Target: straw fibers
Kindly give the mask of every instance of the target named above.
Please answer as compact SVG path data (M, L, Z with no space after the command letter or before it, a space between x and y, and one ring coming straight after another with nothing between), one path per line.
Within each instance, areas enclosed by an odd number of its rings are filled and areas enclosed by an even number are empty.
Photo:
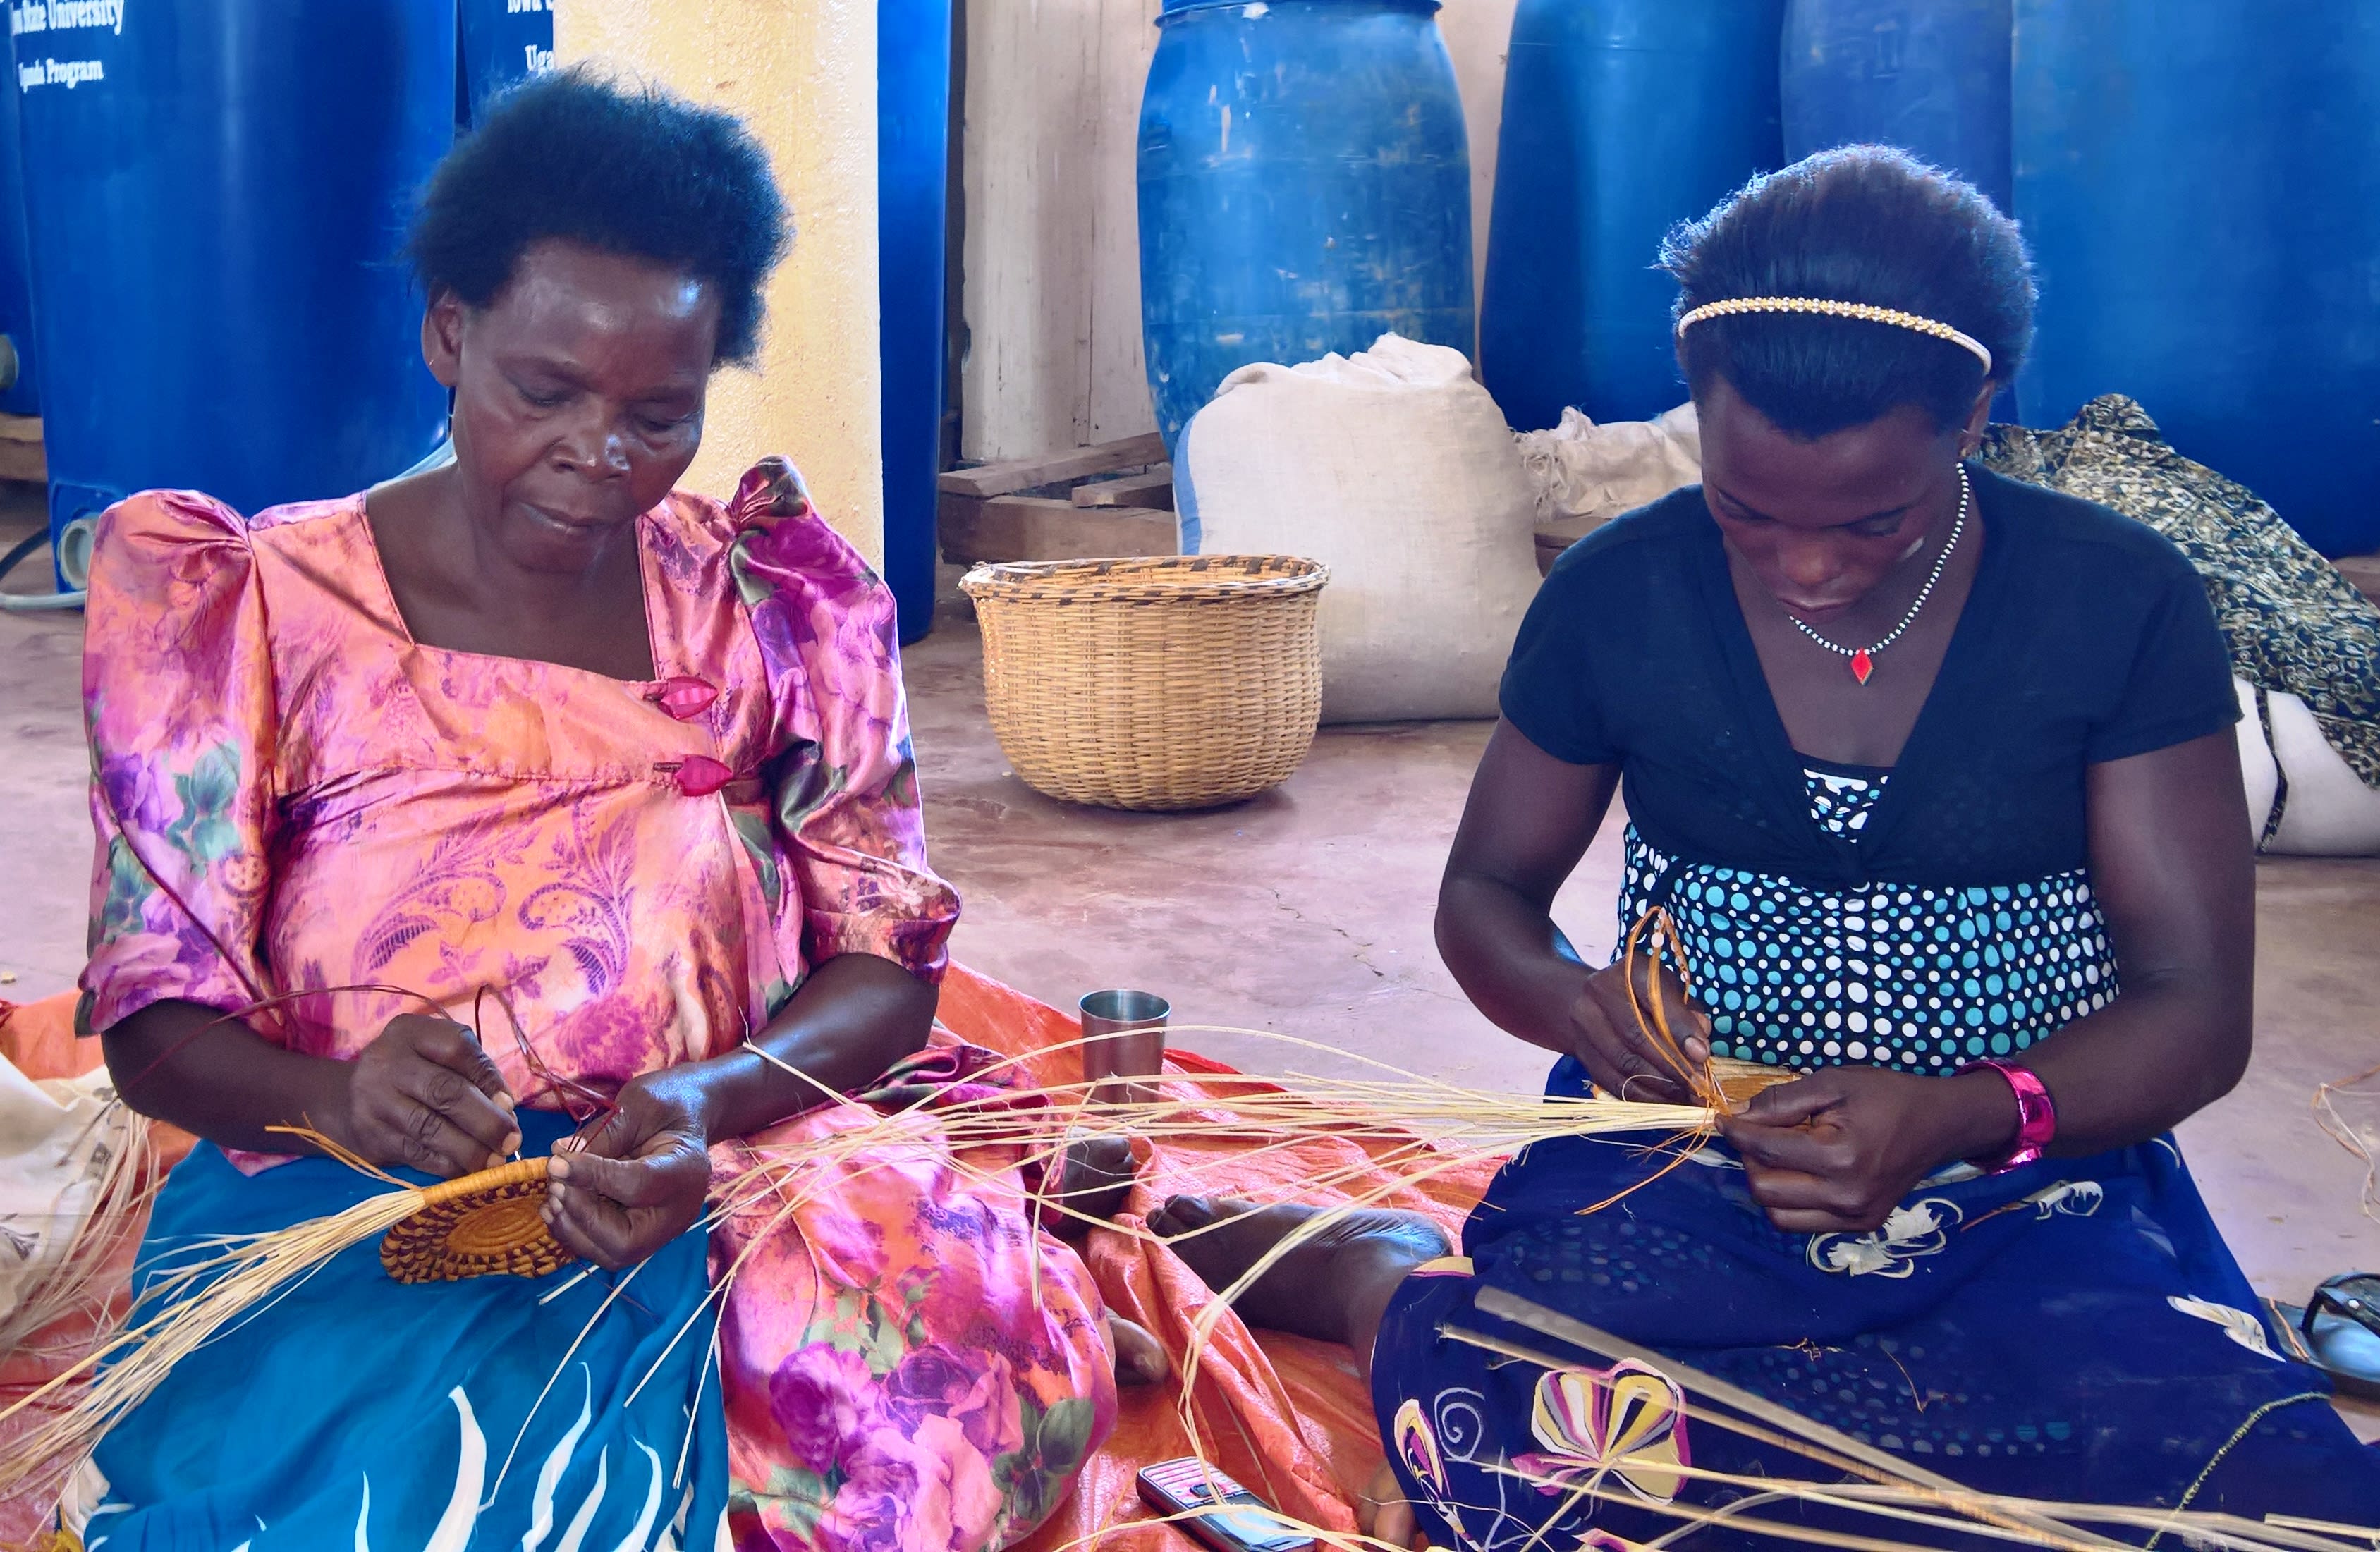
M1016 1080L880 1108L822 1091L821 1102L852 1108L851 1122L795 1146L740 1146L744 1168L714 1176L710 1223L737 1216L757 1245L813 1195L856 1173L929 1158L1014 1196L1047 1226L1072 1217L1148 1243L1158 1239L1138 1220L1092 1219L1059 1194L1067 1146L1087 1134L1196 1142L1170 1155L1161 1190L1214 1195L1231 1182L1204 1174L1321 1137L1348 1140L1344 1163L1301 1175L1299 1192L1331 1199L1193 1316L1179 1364L1180 1419L1199 1460L1213 1458L1193 1404L1201 1358L1233 1301L1289 1253L1406 1185L1465 1170L1557 1137L1600 1137L1645 1153L1648 1177L1683 1162L1774 1072L1687 1062L1657 1005L1637 1010L1646 1044L1685 1079L1693 1102L1667 1104L1473 1091L1293 1036L1231 1030L1378 1074L1360 1078L1289 1074L1290 1088L1248 1074L1174 1072L1147 1082L1032 1083L1030 1072L1087 1039L1009 1058L977 1077ZM1809 1480L1734 1479L1704 1469L1664 1467L1742 1494L1724 1509L1669 1506L1679 1525L1654 1548L1707 1524L1854 1552L1907 1552L1954 1534L2082 1552L2163 1537L2227 1552L2371 1552L2380 1531L2292 1521L2253 1523L2217 1514L2037 1501L1976 1493L1666 1358L1494 1290L1482 1290L1478 1307L1540 1334L1551 1348L1641 1362L1667 1375L1693 1398L1686 1413L1703 1426L1734 1430L1807 1461ZM151 1275L123 1329L71 1371L0 1414L54 1407L95 1367L106 1365L78 1400L48 1416L0 1454L0 1494L80 1458L188 1353L248 1318L272 1318L275 1301L345 1249L397 1228L477 1182L420 1191L350 1156L346 1161L393 1185L340 1213L273 1233L212 1240ZM1334 1552L1403 1552L1370 1536L1277 1516ZM1441 1334L1536 1364L1575 1365L1577 1357L1515 1346L1450 1324ZM1665 924L1647 918L1626 946L1682 970ZM1826 1505L1836 1516L1825 1529L1763 1513L1778 1505ZM506 1176L509 1190L542 1192L541 1161ZM744 1266L740 1258L715 1277L711 1300L722 1299ZM1056 1552L1106 1540L1103 1528ZM545 1269L552 1258L530 1255L521 1269ZM699 1310L674 1339L693 1337ZM1593 1480L1563 1489L1583 1499Z
M2365 1164L2366 1170L2360 1193L2361 1210L2368 1218L2380 1217L2380 1135L2368 1126L2360 1127L2340 1114L2336 1101L2341 1097L2366 1099L2380 1097L2380 1091L2359 1086L2380 1075L2380 1066L2374 1066L2349 1079L2318 1085L2311 1102L2317 1125L2340 1147Z
M103 1172L87 1211L66 1243L0 1323L0 1352L14 1352L24 1343L70 1314L102 1312L115 1294L114 1251L144 1218L157 1172L149 1123L117 1098L109 1102L89 1123L92 1132L102 1133L91 1151ZM89 1134L67 1149L70 1157L82 1153Z

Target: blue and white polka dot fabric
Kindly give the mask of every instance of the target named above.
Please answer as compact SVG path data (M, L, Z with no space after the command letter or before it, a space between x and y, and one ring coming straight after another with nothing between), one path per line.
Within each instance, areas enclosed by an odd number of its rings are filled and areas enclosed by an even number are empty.
M1619 903L1621 934L1659 899L1662 883L1696 979L1697 999L1712 1012L1715 1055L1805 1069L1850 1061L1941 1073L1980 1057L2010 1054L2113 1000L2117 967L2102 914L2081 868L2010 885L1949 889L1882 883L1856 891L1807 888L1783 877L1674 861L1648 845L1632 824L1625 835L1625 876ZM1837 768L1804 770L1815 820L1835 833L1856 838L1889 774Z

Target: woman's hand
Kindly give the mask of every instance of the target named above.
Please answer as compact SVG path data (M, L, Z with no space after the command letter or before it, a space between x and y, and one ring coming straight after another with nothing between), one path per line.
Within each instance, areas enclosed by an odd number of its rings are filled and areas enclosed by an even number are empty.
M2020 1120L2008 1081L1990 1070L1944 1079L1860 1066L1840 1066L1761 1091L1741 1114L1722 1119L1721 1129L1743 1158L1753 1196L1779 1230L1795 1233L1864 1232L1878 1229L1920 1181L1949 1161L2002 1152L2015 1134Z
M1629 966L1624 961L1590 975L1570 1012L1572 1048L1601 1090L1628 1101L1684 1104L1695 1102L1684 1078L1664 1054L1632 1008ZM1635 955L1633 977L1636 997L1650 1023L1657 983L1669 1029L1693 1069L1698 1069L1709 1060L1710 1020L1705 1012L1690 1000L1677 976L1649 954Z
M641 1262L693 1226L702 1214L710 1181L705 1093L700 1081L684 1069L650 1073L632 1081L618 1094L616 1111L574 1148L557 1151L549 1168L547 1202L542 1216L557 1240L573 1253L601 1267L616 1269Z
M495 1067L466 1026L443 1018L407 1013L395 1017L352 1063L342 1063L341 1113L326 1130L337 1142L375 1165L400 1164L448 1179L495 1166L521 1145L515 1104Z

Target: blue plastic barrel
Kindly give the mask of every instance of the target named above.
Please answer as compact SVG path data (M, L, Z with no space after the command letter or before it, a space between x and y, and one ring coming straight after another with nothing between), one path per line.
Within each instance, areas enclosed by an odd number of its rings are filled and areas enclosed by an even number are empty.
M1670 337L1674 284L1653 268L1663 235L1678 221L1700 217L1753 175L1779 165L1778 67L1782 0L1520 0L1511 36L1482 313L1480 353L1483 380L1516 430L1552 427L1569 406L1598 421L1649 418L1686 397Z
M399 254L413 194L451 143L455 115L455 14L452 0L178 0L170 6L101 0L82 6L16 6L18 18L69 17L78 25L19 30L16 39L53 527L56 534L134 490L163 486L200 488L247 512L282 502L342 495L407 469L437 443L446 399L419 356L420 302Z
M0 412L26 416L39 415L38 353L32 328L30 272L24 195L20 115L17 92L8 92L0 103L0 334L5 334L14 360L13 377L0 394Z
M473 124L481 107L495 94L552 66L554 45L552 0L457 0L458 65L458 126Z
M1969 181L2006 212L2011 204L2010 81L2012 0L1788 0L1780 60L1780 96L1784 159L1789 164L1818 151L1851 143L1888 143Z
M901 640L913 641L928 634L932 623L937 552L937 478L941 466L944 394L953 0L880 0L878 18L880 435L882 446L885 579L895 598Z
M1475 323L1467 136L1451 62L1436 23L1436 0L1166 0L1142 106L1137 162L1144 329L1148 372L1160 428L1170 445L1230 371L1259 360L1296 363L1368 347L1385 332L1471 352Z
M2179 451L2255 490L2319 549L2335 555L2380 550L2380 8L2364 0L2307 0L2278 9L2261 0L2018 0L2014 84L2016 209L2036 258L2042 292L2037 343L2019 386L2028 422L2059 424L2093 395L2119 391L2140 400Z

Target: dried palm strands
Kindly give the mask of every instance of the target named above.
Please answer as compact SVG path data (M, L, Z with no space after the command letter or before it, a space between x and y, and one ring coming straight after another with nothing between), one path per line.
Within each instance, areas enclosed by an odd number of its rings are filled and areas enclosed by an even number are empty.
M1087 1133L1195 1141L1210 1151L1205 1159L1170 1159L1166 1187L1194 1191L1251 1155L1330 1138L1353 1145L1300 1182L1300 1194L1336 1196L1194 1317L1189 1350L1181 1355L1183 1423L1201 1459L1209 1456L1192 1401L1200 1358L1232 1300L1304 1243L1407 1185L1555 1138L1592 1136L1682 1159L1750 1090L1784 1074L1717 1067L1693 1071L1658 1007L1639 1006L1646 1042L1677 1068L1701 1104L1665 1105L1483 1093L1415 1075L1361 1055L1263 1031L1233 1031L1380 1070L1381 1078L1296 1077L1294 1088L1239 1073L1173 1073L1134 1095L1083 1083L978 1089L952 1100L929 1094L880 1109L832 1095L854 1122L795 1146L747 1146L747 1167L714 1183L712 1215L757 1213L765 1226L751 1243L789 1222L800 1205L854 1173L929 1154L982 1182L1003 1181L1043 1219L1086 1216L1054 1191L1066 1142ZM1682 1510L1681 1532L1720 1519L1738 1528L1771 1530L1755 1511L1767 1502L1818 1503L1876 1518L1877 1534L1853 1535L1778 1524L1777 1535L1876 1552L1907 1552L1911 1534L1949 1528L2079 1552L2116 1545L2088 1527L2153 1525L2231 1552L2325 1552L2374 1544L2374 1534L2306 1524L2244 1526L2220 1517L2036 1502L1970 1493L1879 1451L1845 1451L1848 1441L1781 1408L1755 1423L1700 1405L1691 1413L1716 1426L1755 1427L1835 1480L1730 1482L1753 1495L1722 1510ZM144 1316L104 1352L122 1356L82 1403L0 1463L0 1491L52 1461L76 1458L154 1386L178 1357L254 1312L339 1252L419 1213L426 1193L403 1185L336 1216L250 1240L218 1242L212 1258L174 1269L150 1290ZM1631 935L1627 954L1674 952L1674 937L1655 922ZM1381 1543L1337 1528L1302 1525L1321 1545L1390 1552ZM1709 1396L1701 1376L1671 1368L1685 1389ZM741 1260L717 1279L712 1297L722 1297L741 1269ZM1099 1223L1143 1240L1155 1239L1143 1225Z
M0 1451L0 1495L84 1456L115 1424L152 1393L180 1360L242 1320L264 1313L279 1298L341 1253L459 1195L455 1185L419 1189L353 1155L322 1134L304 1128L272 1128L291 1134L393 1188L332 1215L268 1233L218 1237L193 1247L193 1254L152 1269L122 1328L65 1371L0 1412L1 1423L27 1410L52 1413ZM87 1381L89 1387L72 1404L61 1407L58 1400ZM542 1160L532 1171L541 1194Z
M103 1364L110 1364L76 1402L15 1440L0 1459L0 1495L13 1490L56 1461L79 1460L120 1419L149 1396L183 1356L203 1345L244 1317L262 1313L273 1300L346 1249L382 1232L419 1209L419 1193L403 1185L335 1214L264 1235L229 1237L200 1247L200 1256L157 1272L140 1293L124 1328L77 1364L0 1413L0 1420L42 1405Z
M891 1167L924 1148L988 1182L1032 1160L1054 1182L1068 1122L1147 1135L1245 1139L1251 1147L1274 1147L1301 1136L1334 1135L1374 1145L1380 1158L1408 1162L1414 1178L1554 1136L1706 1129L1709 1112L1687 1107L1477 1094L1446 1085L1318 1081L1318 1092L1302 1094L1237 1074L1168 1079L1188 1097L1094 1100L1087 1085L1003 1091L937 1107L929 1097L886 1111L864 1109L866 1122L795 1150L761 1150L747 1171L715 1187L713 1214L765 1209L772 1228L788 1220L817 1182L873 1168ZM293 1127L292 1134L392 1187L341 1212L266 1234L222 1238L152 1276L124 1329L49 1384L0 1413L0 1419L48 1405L106 1364L79 1400L16 1440L0 1459L0 1493L19 1485L56 1461L77 1460L160 1383L180 1359L244 1318L263 1314L278 1296L351 1246L387 1233L427 1211L442 1221L446 1205L491 1182L485 1176L419 1189L348 1154L322 1134ZM542 1187L541 1159L493 1170L519 1200ZM430 1267L433 1253L415 1244L407 1230L382 1256L409 1270ZM1323 1190L1380 1169L1368 1159L1316 1178ZM1075 1211L1043 1191L1035 1204L1050 1218ZM1417 1141L1415 1122L1436 1129L1436 1139ZM712 1296L722 1296L737 1269L729 1267ZM530 1252L527 1267L552 1262Z
M117 1255L146 1214L149 1196L154 1186L155 1157L148 1121L112 1097L65 1150L67 1158L98 1176L79 1221L61 1247L42 1256L45 1266L0 1323L0 1352L15 1352L30 1340L69 1315L86 1312L104 1325L103 1311L115 1300Z
M1098 1095L1088 1084L998 1091L937 1107L928 1100L854 1118L858 1123L804 1149L755 1149L756 1162L716 1190L714 1211L765 1210L777 1224L837 1172L828 1163L863 1170L923 1148L988 1181L1038 1160L1050 1177L1067 1134L1087 1130L1195 1139L1215 1150L1164 1182L1196 1189L1205 1170L1223 1170L1250 1149L1281 1148L1325 1136L1354 1143L1347 1163L1318 1169L1303 1189L1342 1195L1196 1317L1190 1351L1182 1356L1184 1423L1202 1457L1208 1455L1190 1405L1200 1353L1232 1298L1305 1239L1418 1179L1557 1137L1610 1135L1614 1146L1645 1146L1645 1134L1671 1138L1652 1151L1694 1146L1718 1120L1711 1109L1480 1093L1429 1080L1315 1078L1294 1090L1241 1074L1170 1074L1139 1101ZM2167 1530L2228 1552L2332 1552L2372 1546L2372 1533L2317 1526L2248 1525L2217 1516L2031 1501L1969 1492L1775 1407L1752 1421L1700 1404L1689 1413L1708 1425L1751 1428L1812 1461L1811 1481L1737 1481L1706 1472L1696 1477L1748 1494L1724 1510L1677 1509L1681 1532L1713 1522L1855 1552L1911 1552L1949 1529L2077 1552L2118 1546L2091 1526ZM403 1185L337 1215L251 1241L218 1243L210 1257L171 1269L142 1301L149 1312L106 1351L122 1356L80 1406L0 1464L0 1490L42 1462L78 1456L154 1386L176 1360L244 1316L266 1312L279 1293L341 1251L418 1214L428 1193ZM1852 1534L1763 1518L1760 1508L1779 1503L1824 1505L1875 1520L1875 1534ZM1722 1408L1742 1409L1747 1399L1676 1364L1663 1371ZM1328 1546L1390 1552L1370 1537L1281 1517ZM1604 1338L1600 1349L1577 1340L1581 1328L1552 1332L1558 1339L1616 1357L1639 1352ZM1048 1193L1019 1192L1056 1215L1075 1210ZM1151 1239L1143 1226L1100 1222L1111 1230ZM1516 1350L1511 1356L1560 1362Z
M2369 1129L2357 1127L2339 1113L2336 1102L2338 1097L2371 1098L2380 1095L2359 1086L2380 1074L2380 1066L2375 1066L2347 1079L2318 1085L2311 1105L2318 1127L2336 1143L2367 1166L2360 1193L2360 1202L2364 1217L2380 1217L2380 1142Z
M1882 1521L2073 1552L2131 1545L2088 1528L2095 1525L2174 1536L2192 1546L2240 1552L2363 1552L2380 1539L2380 1529L2277 1518L2257 1522L2224 1513L2034 1499L1974 1491L1691 1367L1500 1289L1484 1289L1475 1302L1482 1311L1608 1361L1632 1361L1654 1369L1707 1404L1688 1403L1686 1415L1788 1449L1839 1475L1832 1484L1739 1477L1685 1467L1682 1474L1741 1490L1748 1496L1717 1511L1627 1500L1679 1518L1680 1530L1650 1545L1658 1547L1696 1527L1723 1520L1732 1528L1820 1545L1870 1546L1895 1552L1908 1544L1890 1537L1863 1537L1750 1517L1750 1510L1773 1503L1822 1506L1864 1513ZM1439 1332L1453 1340L1545 1367L1573 1366L1575 1363L1448 1324Z
M1578 1367L1581 1353L1609 1363L1633 1362L1668 1378L1688 1398L1679 1414L1703 1427L1726 1430L1808 1462L1810 1477L1734 1473L1690 1464L1674 1449L1579 1459L1568 1478L1507 1465L1493 1472L1559 1499L1548 1525L1603 1499L1676 1522L1671 1531L1642 1544L1592 1533L1575 1545L1606 1552L1663 1552L1708 1527L1848 1552L1910 1552L1979 1540L2065 1552L2108 1552L2169 1541L2207 1552L2367 1552L2380 1538L2380 1529L2277 1516L2258 1522L2225 1513L2033 1498L1973 1490L1688 1366L1500 1290L1485 1289L1475 1298L1480 1310L1552 1339L1572 1353L1564 1356L1444 1322L1439 1336L1547 1370ZM1272 1510L1267 1512L1285 1529L1339 1552L1406 1552L1394 1544ZM1727 1491L1728 1502L1714 1507L1683 1501L1688 1483ZM1780 1508L1833 1510L1825 1524L1765 1513ZM1102 1527L1055 1550L1066 1552L1103 1545L1111 1531ZM1441 1502L1438 1509L1459 1520L1470 1506ZM1622 1485L1629 1480L1667 1485L1668 1493ZM1541 1533L1528 1548L1559 1546ZM1177 1523L1196 1516L1194 1510L1159 1522Z
M24 1363L18 1373L47 1376L77 1362L114 1334L127 1304L125 1282L146 1216L150 1194L161 1171L148 1121L112 1098L84 1119L60 1162L80 1178L55 1205L79 1219L43 1237L23 1275L28 1279L0 1327L0 1352ZM27 1430L71 1408L82 1391L79 1385L58 1388L26 1411L18 1426ZM26 1484L28 1496L64 1488L73 1461L55 1460ZM22 1395L21 1380L9 1389Z
M1710 1524L1857 1552L1911 1552L1957 1534L2080 1552L2135 1545L2143 1532L2231 1552L2342 1552L2380 1543L2380 1529L2292 1522L2251 1522L2222 1514L2022 1498L1972 1490L1690 1369L1573 1324L1554 1333L1612 1359L1633 1356L1655 1364L1689 1392L1718 1404L1687 1407L1701 1424L1747 1434L1810 1461L1809 1479L1741 1477L1686 1466L1682 1478L1735 1490L1727 1508L1670 1507L1679 1536ZM1485 1153L1497 1156L1552 1135L1593 1134L1601 1122L1615 1131L1672 1131L1660 1153L1695 1145L1717 1119L1716 1109L1588 1102L1555 1125L1548 1113L1563 1102L1530 1099L1531 1116L1507 1096L1475 1096L1439 1083L1305 1079L1312 1089L1271 1097L1245 1076L1172 1074L1163 1083L1193 1089L1190 1099L1143 1107L1104 1100L1088 1085L1035 1090L1075 1122L1067 1131L1120 1129L1189 1135L1208 1143L1237 1133L1255 1148L1284 1147L1328 1134L1378 1143L1386 1157L1310 1177L1308 1190L1338 1191L1359 1180L1374 1182L1342 1205L1323 1208L1196 1317L1188 1351L1182 1357L1182 1422L1201 1461L1211 1459L1192 1403L1200 1358L1230 1303L1298 1245L1410 1182ZM1714 1064L1709 1087L1732 1105L1789 1074L1742 1064ZM1762 1515L1764 1506L1825 1507L1873 1526L1864 1532L1836 1531ZM1390 1552L1383 1542L1275 1512L1283 1524L1334 1548ZM1448 1327L1441 1333L1551 1367L1567 1362ZM797 1158L753 1170L771 1189L796 1189ZM1512 1320L1536 1308L1489 1290L1480 1306ZM980 1133L963 1115L952 1117L956 1137ZM1148 1231L1130 1222L1106 1226L1142 1239ZM1213 1161L1220 1169L1246 1157L1244 1151ZM1516 1473L1536 1486L1563 1487ZM1219 1118L1196 1113L1211 1103ZM1176 1170L1165 1184L1184 1184ZM1395 1178L1378 1184L1384 1166Z

